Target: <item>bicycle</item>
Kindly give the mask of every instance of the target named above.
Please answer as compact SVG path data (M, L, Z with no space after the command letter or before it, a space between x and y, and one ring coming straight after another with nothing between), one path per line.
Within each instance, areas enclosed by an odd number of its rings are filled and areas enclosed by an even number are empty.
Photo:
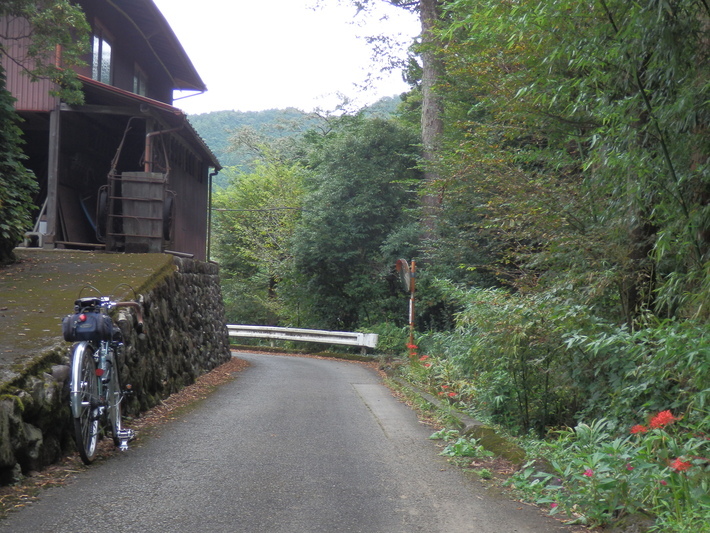
M116 447L123 451L128 450L128 443L135 438L135 431L122 427L121 404L125 397L132 392L129 384L125 390L121 388L117 362L124 345L121 331L108 313L117 307L134 308L137 316L137 330L140 335L144 329L140 303L133 301L117 302L106 296L80 297L74 302L74 313L63 318L62 327L64 339L75 343L71 349L70 404L74 427L74 436L82 462L88 465L95 459L101 430L110 432ZM99 293L94 287L87 287Z

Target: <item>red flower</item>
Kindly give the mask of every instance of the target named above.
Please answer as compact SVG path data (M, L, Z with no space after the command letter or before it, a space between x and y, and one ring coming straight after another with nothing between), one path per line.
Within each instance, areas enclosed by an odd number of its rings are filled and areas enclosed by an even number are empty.
M664 486L668 485L667 484L667 481L663 480L660 480L660 484Z
M649 429L645 426L636 424L632 427L630 431L631 434L646 433Z
M447 389L450 387L447 385L442 385L442 389Z
M450 392L449 391L448 395L451 399L452 398L456 396L456 393L454 392Z
M627 463L626 467L627 471L631 471L634 469L634 465L633 467L630 463Z
M676 470L678 472L683 472L688 470L692 465L690 462L687 462L683 461L679 458L678 458L670 465L672 469Z
M594 473L592 469L586 469L583 475L589 477L593 477Z
M425 363L423 366L427 368L431 367L432 366L431 363Z
M550 504L551 509L553 509L557 507L558 507L558 503L554 503L554 502Z
M417 345L413 344L407 344L406 347L411 350L415 350L419 347Z
M651 419L650 423L650 427L655 429L662 428L671 423L680 419L673 416L670 410L666 410L659 413Z
M420 361L424 361L428 359L429 357L428 355L424 355L419 358Z

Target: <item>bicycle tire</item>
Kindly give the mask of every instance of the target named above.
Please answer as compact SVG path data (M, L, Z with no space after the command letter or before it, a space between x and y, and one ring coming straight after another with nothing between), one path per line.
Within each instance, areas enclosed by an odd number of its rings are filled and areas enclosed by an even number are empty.
M118 436L122 428L122 411L121 407L123 392L121 388L118 370L117 353L113 351L111 374L107 393L109 421L113 441L116 447L120 447L120 440Z
M98 414L99 402L98 379L96 375L96 366L94 358L95 347L89 342L85 341L76 344L73 348L72 359L72 374L70 394L74 428L74 434L76 445L83 463L87 465L92 463L96 455L99 438L99 418Z

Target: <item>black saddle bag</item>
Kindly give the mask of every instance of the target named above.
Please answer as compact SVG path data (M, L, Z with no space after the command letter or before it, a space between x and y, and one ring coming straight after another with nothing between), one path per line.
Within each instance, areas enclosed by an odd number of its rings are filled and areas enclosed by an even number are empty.
M112 340L113 332L113 324L111 318L107 315L97 312L85 312L83 313L77 313L65 316L62 321L62 328L64 339L69 342L86 341L93 341Z

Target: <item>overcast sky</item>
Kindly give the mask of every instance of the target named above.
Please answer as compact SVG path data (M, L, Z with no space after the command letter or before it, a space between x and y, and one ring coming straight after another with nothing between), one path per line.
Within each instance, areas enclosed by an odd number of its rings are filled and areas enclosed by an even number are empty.
M366 78L371 66L371 51L369 45L360 37L385 32L389 34L401 33L412 39L420 32L416 16L382 2L382 13L390 17L381 23L375 16L363 27L353 23L355 8L330 0L327 9L310 10L311 0L154 0L171 26L207 87L207 93L174 101L176 106L191 114L225 110L255 111L267 109L294 107L310 112L314 107L332 109L338 102L337 93L342 93L360 105L370 104L383 96L391 96L407 90L399 71L391 73L374 88L364 92L357 88Z

